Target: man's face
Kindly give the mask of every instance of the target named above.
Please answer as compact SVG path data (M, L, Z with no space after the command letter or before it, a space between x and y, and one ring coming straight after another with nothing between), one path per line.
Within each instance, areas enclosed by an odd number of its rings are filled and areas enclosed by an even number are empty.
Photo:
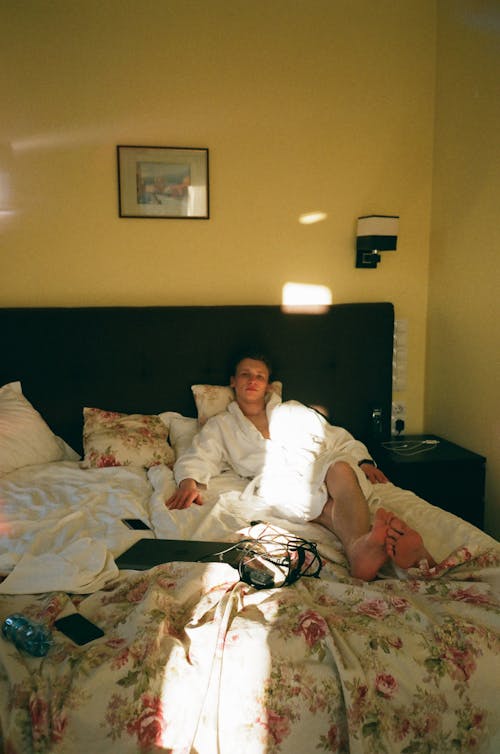
M237 401L246 403L250 402L254 403L263 402L266 394L269 388L269 371L265 363L261 361L249 358L245 358L237 365L236 374L232 377L230 383L235 392Z

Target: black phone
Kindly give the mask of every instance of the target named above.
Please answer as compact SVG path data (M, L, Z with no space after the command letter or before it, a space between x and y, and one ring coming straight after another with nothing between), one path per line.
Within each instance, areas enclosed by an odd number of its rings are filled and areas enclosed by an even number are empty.
M60 631L77 644L82 645L101 637L104 636L104 631L79 613L75 613L56 620L53 626Z
M150 526L140 519L134 518L123 518L122 521L128 528L136 530L151 530Z

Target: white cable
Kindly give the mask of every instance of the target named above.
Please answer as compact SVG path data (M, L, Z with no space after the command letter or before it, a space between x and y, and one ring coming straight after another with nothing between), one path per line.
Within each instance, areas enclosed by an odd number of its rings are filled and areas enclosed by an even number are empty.
M421 440L405 441L399 440L386 442L382 443L382 446L389 451L402 456L411 456L420 454L437 448L439 444L439 440L430 440Z

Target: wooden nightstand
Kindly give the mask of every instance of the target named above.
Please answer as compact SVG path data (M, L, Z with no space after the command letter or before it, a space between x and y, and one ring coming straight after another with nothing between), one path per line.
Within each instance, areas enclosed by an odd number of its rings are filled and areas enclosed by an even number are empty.
M484 498L486 458L435 435L425 434L423 435L406 435L386 443L370 446L370 452L390 481L400 487L411 490L429 502L455 514L481 528L484 524ZM436 444L421 444L424 440L440 441ZM397 443L408 446L397 449Z

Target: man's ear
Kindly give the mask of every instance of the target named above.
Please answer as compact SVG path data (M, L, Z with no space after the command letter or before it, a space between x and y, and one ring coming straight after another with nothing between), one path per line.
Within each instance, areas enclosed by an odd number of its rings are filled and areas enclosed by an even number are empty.
M233 388L235 384L235 380L234 376L231 376L230 379L230 387Z

